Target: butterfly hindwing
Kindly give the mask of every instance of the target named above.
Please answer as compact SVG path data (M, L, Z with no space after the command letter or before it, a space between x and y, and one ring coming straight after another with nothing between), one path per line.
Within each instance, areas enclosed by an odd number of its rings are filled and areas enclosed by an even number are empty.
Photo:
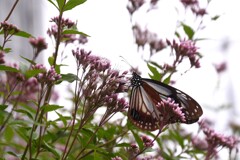
M171 86L165 84L161 82L149 79L142 79L142 81L147 82L153 88L158 92L162 99L165 99L170 98L174 100L176 104L177 102L182 109L182 110L185 115L186 121L182 123L185 123L190 124L195 122L199 120L198 119L202 114L203 113L201 108L199 104L191 97L187 94Z

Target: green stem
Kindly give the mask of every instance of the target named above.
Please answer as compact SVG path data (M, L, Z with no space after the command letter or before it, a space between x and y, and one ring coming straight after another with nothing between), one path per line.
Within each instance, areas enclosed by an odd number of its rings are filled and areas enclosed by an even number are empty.
M39 120L38 117L40 112L40 108L44 93L44 88L42 87L40 94L40 96L38 100L37 109L36 114L34 119L34 123L32 127L32 131L31 129L29 140L26 146L23 154L21 159L24 160L26 156L28 150L29 148L29 159L33 158L32 157L32 153L31 150L32 150L31 146L33 133L37 128L38 125L36 124Z

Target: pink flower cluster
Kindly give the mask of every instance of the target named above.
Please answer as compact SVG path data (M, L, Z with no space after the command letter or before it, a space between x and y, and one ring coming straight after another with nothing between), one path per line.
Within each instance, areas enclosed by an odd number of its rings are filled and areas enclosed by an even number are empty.
M185 116L181 109L182 108L178 106L180 105L176 103L170 98L166 99L168 100L164 100L164 99L156 105L156 106L160 112L161 112L162 116L161 126L164 126L172 123L179 122L185 122Z
M51 84L55 82L61 78L61 75L57 73L56 72L53 66L51 66L51 67L47 72L47 70L42 64L38 64L33 66L32 65L32 69L37 69L42 71L42 72L36 75L37 80L42 84Z

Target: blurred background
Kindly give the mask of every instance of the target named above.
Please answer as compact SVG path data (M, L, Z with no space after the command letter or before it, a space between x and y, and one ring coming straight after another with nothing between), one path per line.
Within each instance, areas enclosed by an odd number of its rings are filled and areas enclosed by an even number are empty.
M20 0L13 12L8 21L15 25L20 29L24 31L28 31L28 32L37 37L42 35L43 37L46 30L45 24L46 18L44 12L44 5L39 5L33 0ZM22 58L19 57L19 55L25 56L26 57L32 55L32 46L29 45L28 39L23 39L25 38L13 36L13 43L8 43L9 46L7 46L12 48L12 53L15 53L13 54L7 54L8 57L10 62L18 61L22 61ZM1 0L0 3L1 10L0 11L0 21L3 22L8 15L11 9L15 2L16 1L8 0ZM39 60L42 61L42 56L40 56ZM1 43L2 39L0 39ZM39 2L42 4L44 3Z
M207 7L208 16L203 22L206 27L198 31L198 37L205 39L197 43L200 52L203 56L200 62L201 66L199 69L192 69L185 74L174 77L176 81L175 87L189 94L200 103L204 111L203 117L211 120L216 123L216 130L230 135L228 128L231 123L240 123L240 97L240 79L238 75L240 66L239 59L240 50L239 46L240 40L240 24L238 20L240 1L236 0L213 0L208 6L206 2L200 2L203 7ZM148 69L142 58L150 56L144 54L144 50L138 49L131 28L133 24L137 23L143 28L147 28L158 35L159 38L173 40L178 20L187 20L188 25L199 25L201 22L185 12L184 8L178 0L160 0L156 8L146 13L148 6L143 6L139 12L131 18L127 9L128 0L122 0L116 1L110 0L98 1L88 0L87 2L72 11L65 12L64 17L78 22L78 30L90 35L88 43L83 47L87 50L91 50L93 54L99 55L107 58L111 60L114 67L122 71L129 69L129 65L122 61L124 57L128 63L134 66L138 66L143 73L144 77L148 77ZM36 37L40 36L47 37L46 31L50 25L49 19L57 15L56 9L45 0L38 1L32 0L21 0L9 21L24 30L29 32ZM13 54L9 54L11 60L21 61L18 54L20 54L27 57L32 51L32 47L28 44L28 40L16 37L18 45L14 43ZM0 10L0 20L3 21L14 2L15 1L1 0L0 4L4 10ZM38 60L45 64L48 56L52 54L53 48L52 41L47 38L49 50L45 51L45 55ZM222 64L226 64L226 71L218 73L215 66ZM71 49L69 51L69 58L64 61L65 64L72 64ZM218 15L221 17L214 22L209 18ZM63 103L67 103L63 97L59 101ZM63 72L68 73L69 69L64 71L63 67Z

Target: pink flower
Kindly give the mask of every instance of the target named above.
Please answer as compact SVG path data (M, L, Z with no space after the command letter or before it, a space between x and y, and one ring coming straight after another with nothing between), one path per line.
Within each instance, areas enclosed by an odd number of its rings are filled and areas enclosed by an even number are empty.
M149 137L145 136L141 136L141 138L143 142L145 147L149 148L153 147L154 143L153 145L153 139L152 141Z
M182 108L178 106L180 105L176 103L170 98L166 99L168 100L164 100L164 99L160 102L156 106L162 115L162 121L160 122L162 127L163 126L164 126L171 123L180 122L180 121L185 122L186 120L185 121L185 116L181 109Z
M34 57L36 58L41 51L45 49L47 49L47 43L46 43L44 38L40 37L36 38L30 38L29 41L31 45L32 45L35 50Z

